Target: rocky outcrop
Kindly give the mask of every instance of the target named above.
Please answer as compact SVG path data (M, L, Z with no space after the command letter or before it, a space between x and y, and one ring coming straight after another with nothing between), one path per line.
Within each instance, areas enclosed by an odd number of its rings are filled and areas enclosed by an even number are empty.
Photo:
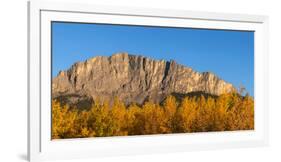
M75 63L71 68L65 71L61 71L52 81L52 92L53 98L63 98L69 102L78 102L83 100L92 101L98 100L111 102L115 96L127 104L134 103L142 104L145 101L160 102L168 95L174 93L184 94L198 91L215 95L219 95L234 90L234 86L233 85L222 80L212 73L208 72L199 73L188 67L178 64L174 61L156 60L141 56L131 55L124 53L118 53L109 57L99 56L89 59L84 62Z

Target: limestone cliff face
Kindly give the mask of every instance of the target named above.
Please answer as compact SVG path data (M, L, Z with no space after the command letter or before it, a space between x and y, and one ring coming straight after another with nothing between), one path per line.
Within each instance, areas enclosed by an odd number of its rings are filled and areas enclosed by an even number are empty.
M115 96L127 104L134 102L135 103L141 104L145 101L161 102L166 96L172 93L187 94L187 93L200 91L214 95L219 95L234 90L233 85L220 79L212 73L208 72L200 73L192 70L191 68L178 64L174 61L155 60L142 56L130 55L126 53L118 53L109 57L99 56L86 60L88 61L75 63L70 69L60 72L57 77L53 78L52 85L52 92L53 98L62 97L67 98L72 102L77 102L85 100L93 101L97 100L104 101L112 101Z

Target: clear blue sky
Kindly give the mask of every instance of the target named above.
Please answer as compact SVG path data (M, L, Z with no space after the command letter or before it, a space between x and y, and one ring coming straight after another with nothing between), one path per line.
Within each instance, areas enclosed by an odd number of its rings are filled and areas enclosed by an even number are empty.
M224 80L233 84L237 87L244 85L246 89L253 97L254 93L254 32L218 30L179 28L132 26L119 25L91 24L74 23L52 22L52 76L56 76L59 71L68 69L74 63L78 61L84 61L89 58L96 56L109 56L118 52L127 52L130 54L142 55L157 59L174 60L180 64L190 67L199 72L209 71L214 73Z

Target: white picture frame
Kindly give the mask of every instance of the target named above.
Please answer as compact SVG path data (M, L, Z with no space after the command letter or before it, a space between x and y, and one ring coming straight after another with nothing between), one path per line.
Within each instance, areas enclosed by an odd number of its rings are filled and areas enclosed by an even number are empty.
M29 23L28 31L29 35L28 54L28 156L30 161L39 161L55 159L66 159L90 157L96 157L122 155L159 153L198 150L216 149L242 147L266 146L268 143L268 17L264 16L235 14L216 13L173 10L151 9L124 7L100 6L84 4L58 3L53 3L41 1L32 1L28 3ZM255 130L251 131L218 132L179 134L116 137L56 140L51 140L51 120L50 101L51 73L50 68L51 64L50 45L50 21L63 21L97 23L126 24L161 26L187 27L198 28L238 30L246 30L255 31Z

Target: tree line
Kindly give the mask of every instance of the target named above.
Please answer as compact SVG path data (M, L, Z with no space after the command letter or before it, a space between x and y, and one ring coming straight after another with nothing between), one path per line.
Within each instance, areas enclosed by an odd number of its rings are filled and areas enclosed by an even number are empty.
M139 135L157 134L180 133L202 132L219 131L248 130L254 129L254 100L250 95L242 96L237 93L229 93L220 95L216 98L200 96L201 97L186 97L180 101L177 101L175 97L171 95L166 98L162 105L150 102L146 102L141 106L134 104L127 106L116 97L111 107L108 103L95 102L90 109L84 110L80 110L76 108L71 108L70 106L61 104L59 100L52 100L52 139L71 138L96 137L116 136Z

